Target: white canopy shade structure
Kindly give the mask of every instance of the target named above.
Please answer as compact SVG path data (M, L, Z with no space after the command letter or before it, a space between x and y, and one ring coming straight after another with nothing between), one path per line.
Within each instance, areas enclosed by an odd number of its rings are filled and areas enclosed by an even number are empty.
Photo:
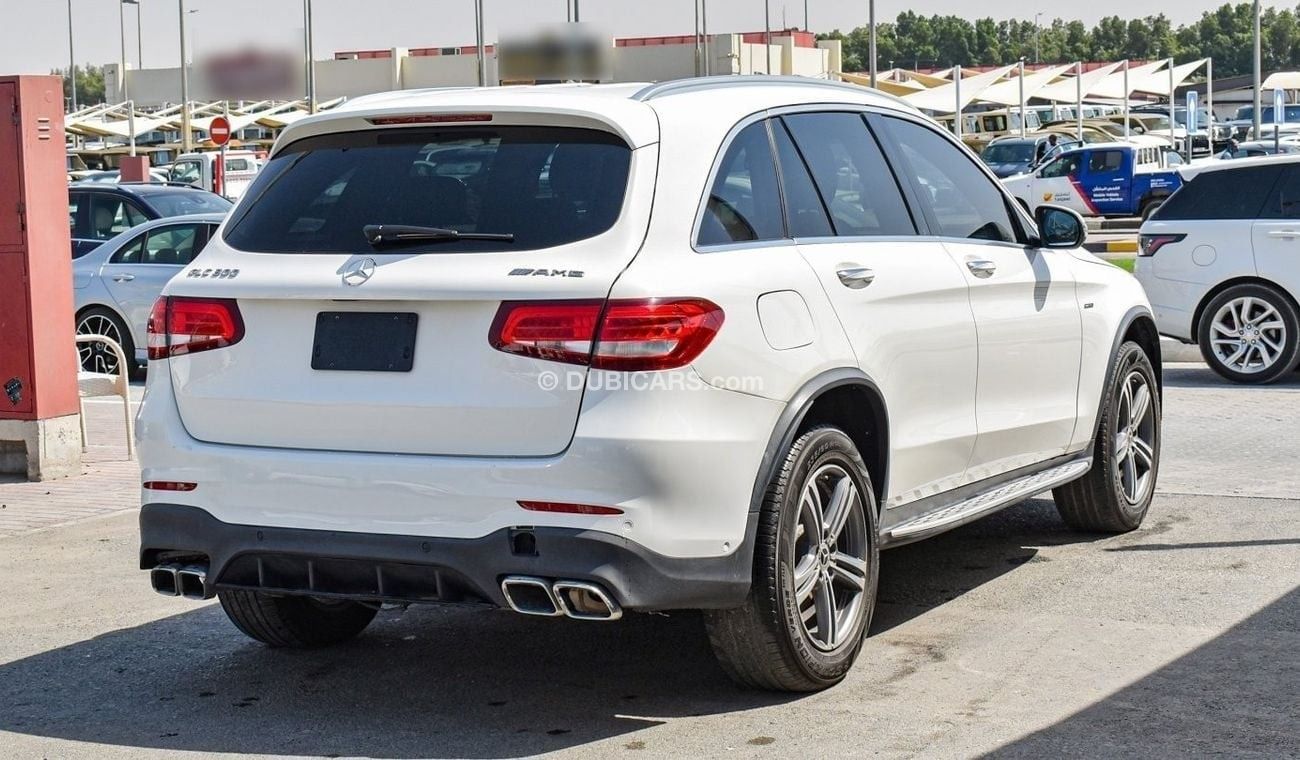
M1133 85L1140 81L1144 81L1153 74L1165 68L1168 63L1165 59L1136 66L1129 66L1127 80L1123 71L1113 72L1091 88L1087 95L1093 98L1117 101L1123 101L1130 97L1134 91ZM1164 94L1167 94L1167 75L1166 73Z
M1073 103L1078 102L1081 90L1083 98L1087 98L1092 91L1097 85L1122 66L1123 62L1116 62L1084 73L1077 77L1072 77L1051 84L1040 89L1035 97L1056 102ZM1075 68L1078 64L1067 67Z
M1151 72L1139 78L1135 78L1133 71L1130 71L1130 92L1138 92L1164 96L1170 96L1171 90L1182 84L1196 71L1207 64L1208 59L1201 59L1196 61L1176 66L1172 69L1172 81L1168 70Z
M956 113L963 110L973 102L981 99L981 93L995 84L1017 66L1006 66L969 77L962 77L959 82L948 82L920 92L904 95L903 99L919 109L939 114Z
M978 95L977 99L983 102L994 103L1010 107L1019 107L1021 103L1021 83L1016 76L991 85ZM1026 100L1038 96L1039 92L1071 69L1074 65L1057 65L1026 73L1023 82L1024 87L1023 96ZM963 88L967 85L963 82Z
M885 76L877 76L876 89L891 94L901 96L910 94L925 90L925 86L912 80L896 81ZM842 81L868 87L870 86L870 76L844 72L840 72L838 75Z
M1300 72L1294 71L1289 72L1277 72L1267 77L1262 84L1262 89L1267 90L1300 90Z

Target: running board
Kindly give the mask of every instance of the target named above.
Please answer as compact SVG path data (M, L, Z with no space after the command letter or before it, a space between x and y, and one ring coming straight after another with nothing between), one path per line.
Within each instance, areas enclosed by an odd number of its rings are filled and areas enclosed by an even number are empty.
M927 513L889 529L887 533L890 543L915 540L939 533L985 516L1005 507L1032 497L1082 476L1091 468L1092 458L1087 458L1070 462L1022 477L952 505Z

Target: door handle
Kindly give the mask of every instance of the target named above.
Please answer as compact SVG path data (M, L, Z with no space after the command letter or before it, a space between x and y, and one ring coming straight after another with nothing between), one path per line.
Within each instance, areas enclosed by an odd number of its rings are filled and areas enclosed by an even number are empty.
M1294 230L1274 230L1268 232L1267 235L1272 238L1293 239L1300 237L1300 231Z
M874 280L875 275L872 269L865 267L848 267L837 271L837 276L843 285L851 289L861 289L866 287L871 284Z
M997 267L994 261L974 259L966 262L968 268L974 276L982 279L990 277L996 272Z
M112 279L116 282L129 282L135 280L134 275L130 274L117 274L112 276Z

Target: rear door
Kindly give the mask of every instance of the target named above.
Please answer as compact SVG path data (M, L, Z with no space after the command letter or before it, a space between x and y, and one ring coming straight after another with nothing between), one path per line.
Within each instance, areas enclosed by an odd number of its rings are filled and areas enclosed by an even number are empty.
M517 329L496 319L518 301L601 303L644 239L657 157L654 140L634 151L611 130L558 126L451 125L444 127L393 127L307 137L280 151L262 171L245 200L205 251L200 266L189 267L168 286L168 294L235 299L243 322L243 339L221 350L174 356L169 362L180 414L189 433L202 440L232 444L324 450L466 456L541 456L562 452L572 437L585 387L586 367L547 359L563 351L588 351L593 323L574 316L573 331L587 337L539 348L535 357L495 349L492 336ZM405 225L448 231L433 239L370 244L365 227ZM455 233L503 235L505 239L455 239Z
M800 251L821 280L864 372L877 383L889 407L891 457L886 504L889 508L962 485L975 440L976 333L965 280L941 243L919 236L916 220L874 134L861 114L848 112L794 113L782 117L774 130L791 224Z
M207 243L211 228L208 223L190 222L157 226L136 237L121 248L106 262L101 272L104 282L126 320L136 346L142 350L146 344L145 331L150 311L168 281L195 257Z
M880 120L892 142L891 154L898 169L919 188L932 188L919 194L929 226L959 269L967 288L978 335L978 363L976 405L978 434L967 477L975 481L1064 454L1075 427L1082 345L1082 325L1068 253L1027 248L1026 235L995 180L939 133L916 121L887 117Z
M1255 267L1260 277L1273 281L1287 289L1293 298L1300 298L1300 163L1287 163L1282 168L1282 173L1252 230L1252 238Z

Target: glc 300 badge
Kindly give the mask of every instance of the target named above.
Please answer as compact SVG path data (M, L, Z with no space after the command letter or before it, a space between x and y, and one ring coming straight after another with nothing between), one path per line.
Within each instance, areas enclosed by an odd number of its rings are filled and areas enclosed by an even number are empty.
M232 269L211 268L207 269L196 269L188 270L186 274L186 278L202 278L225 279L232 279L238 276L240 272L238 268Z

